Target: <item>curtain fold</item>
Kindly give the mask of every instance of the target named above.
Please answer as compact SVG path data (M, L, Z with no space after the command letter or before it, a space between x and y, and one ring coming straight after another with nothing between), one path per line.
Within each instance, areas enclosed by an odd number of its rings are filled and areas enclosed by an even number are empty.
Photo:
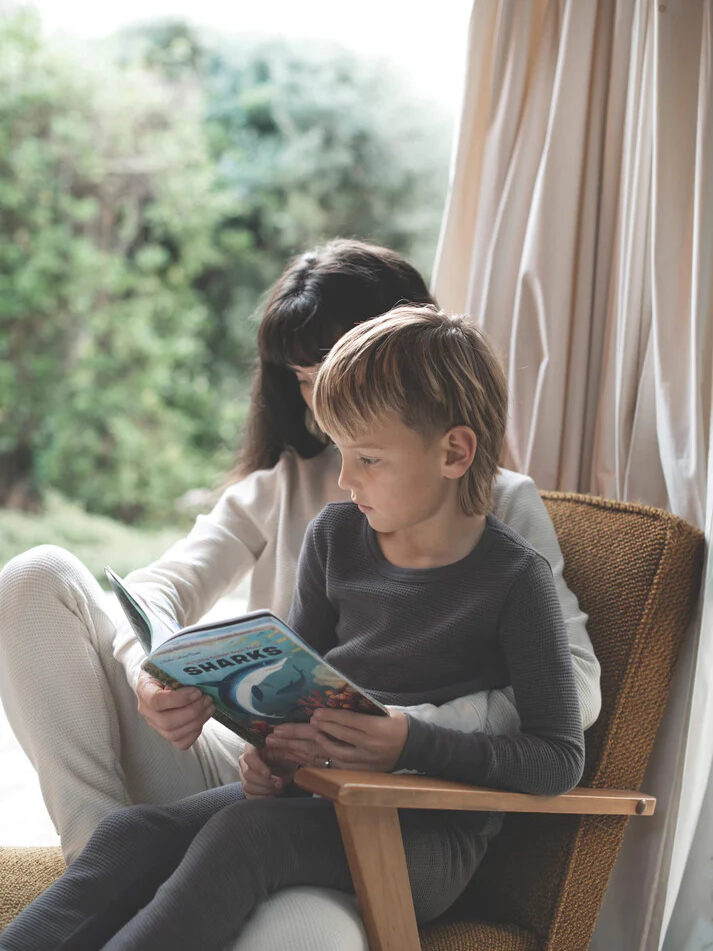
M595 4L564 0L474 0L469 27L470 42L459 131L434 276L434 291L444 309L470 313L502 352L512 399L504 463L532 475L540 487L582 491L664 507L705 529L708 540L713 526L713 470L711 421L713 344L713 0L600 0ZM645 788L660 798L655 819L629 825L591 948L659 951L669 930L666 951L703 951L690 926L693 890L713 907L713 863L700 831L713 830L713 780L707 793L713 747L704 727L713 721L713 580L707 564L700 623L692 630L676 672L670 699L647 773Z

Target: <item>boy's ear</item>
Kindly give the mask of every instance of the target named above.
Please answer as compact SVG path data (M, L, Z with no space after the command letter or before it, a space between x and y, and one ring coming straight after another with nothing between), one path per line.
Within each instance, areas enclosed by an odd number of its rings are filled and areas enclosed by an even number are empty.
M466 426L455 426L446 432L442 438L443 457L442 472L445 477L454 479L462 477L471 466L477 449L477 438L473 430Z

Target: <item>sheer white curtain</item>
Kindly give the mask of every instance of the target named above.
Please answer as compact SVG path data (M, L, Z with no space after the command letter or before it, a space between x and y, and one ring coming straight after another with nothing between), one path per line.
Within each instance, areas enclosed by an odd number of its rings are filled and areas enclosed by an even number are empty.
M507 447L509 465L532 475L541 487L583 491L665 507L705 529L710 540L713 520L713 442L711 428L713 333L713 0L527 0L475 0L471 16L467 73L450 190L434 276L434 291L444 309L471 313L498 344L508 369L512 405ZM660 799L655 819L630 823L591 946L596 951L653 951L665 945L666 951L704 951L713 939L713 780L707 790L713 754L713 574L707 565L701 622L692 630L679 665L644 787Z

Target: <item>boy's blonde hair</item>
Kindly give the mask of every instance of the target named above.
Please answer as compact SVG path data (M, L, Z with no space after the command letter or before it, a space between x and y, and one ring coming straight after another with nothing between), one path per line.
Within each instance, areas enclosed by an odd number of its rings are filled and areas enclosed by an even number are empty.
M477 436L477 449L471 467L459 482L459 502L466 515L484 514L489 508L492 485L498 465L507 421L507 382L498 358L486 337L463 316L449 316L432 306L405 305L353 327L334 345L321 367L314 387L314 412L319 426L329 434L358 438L375 420L390 414L429 440L457 425L469 426Z

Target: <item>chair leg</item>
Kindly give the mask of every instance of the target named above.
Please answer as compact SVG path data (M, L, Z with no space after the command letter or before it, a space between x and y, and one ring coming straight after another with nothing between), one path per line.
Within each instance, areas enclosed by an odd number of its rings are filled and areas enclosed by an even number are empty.
M420 944L397 810L393 808L350 806L335 803L335 809L371 951L420 951Z

